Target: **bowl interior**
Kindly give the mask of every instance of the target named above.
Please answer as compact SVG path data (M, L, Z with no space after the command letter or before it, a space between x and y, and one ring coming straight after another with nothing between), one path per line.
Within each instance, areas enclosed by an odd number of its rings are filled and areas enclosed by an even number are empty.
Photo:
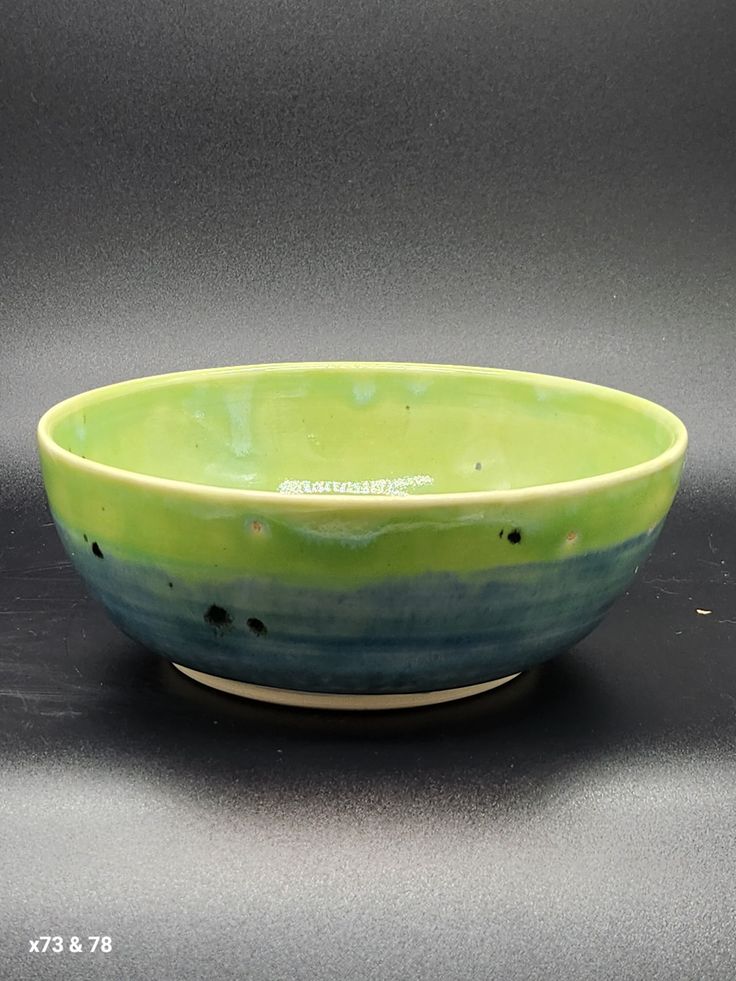
M677 420L658 406L619 392L567 380L486 369L336 364L271 366L191 372L135 381L91 392L68 401L49 422L50 437L72 453L119 468L160 477L232 488L300 493L422 494L508 489L578 479L632 466L658 456L677 441Z

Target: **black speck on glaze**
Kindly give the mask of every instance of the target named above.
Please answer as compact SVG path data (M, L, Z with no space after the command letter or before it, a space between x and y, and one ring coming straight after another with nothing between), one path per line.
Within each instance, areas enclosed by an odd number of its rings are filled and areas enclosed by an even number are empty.
M476 471L480 471L482 469L482 465L481 462L476 462L475 465L475 469Z
M83 533L83 538L86 544L88 541L88 537L86 533Z
M102 560L104 557L103 553L96 541L92 543L91 549L94 555Z
M251 617L247 621L247 625L254 634L258 636L266 636L268 631L265 624L260 619Z
M499 538L502 539L504 535L504 529L501 529L499 533Z
M406 410L410 410L410 405L406 404L408 405L405 406Z
M521 533L518 529L514 529L509 533L507 537L509 542L513 544L517 544L521 542Z
M213 603L207 610L204 615L204 620L212 626L221 628L230 626L232 623L232 619L227 610Z
M172 589L173 589L173 582L170 581L168 584L169 588Z

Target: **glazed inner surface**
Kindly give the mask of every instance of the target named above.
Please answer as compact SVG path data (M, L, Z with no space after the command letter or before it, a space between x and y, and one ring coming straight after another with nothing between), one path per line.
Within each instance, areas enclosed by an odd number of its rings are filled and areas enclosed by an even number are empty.
M618 393L489 371L447 372L419 369L332 367L328 368L251 369L197 373L115 387L75 399L51 425L51 436L64 448L87 459L152 476L232 488L299 493L423 494L509 489L578 479L629 467L659 455L676 441L676 431L661 415Z

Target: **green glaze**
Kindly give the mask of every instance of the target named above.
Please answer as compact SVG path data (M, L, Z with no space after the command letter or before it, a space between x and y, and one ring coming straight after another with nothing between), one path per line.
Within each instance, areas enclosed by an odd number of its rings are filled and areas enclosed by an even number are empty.
M676 436L657 413L641 412L641 405L592 387L491 371L325 365L198 372L161 379L147 379L115 387L81 399L55 425L52 438L75 453L122 469L173 479L232 488L272 492L292 481L347 483L416 479L405 490L441 494L518 488L582 478L632 466L664 452Z
M55 515L79 541L87 533L129 562L169 564L196 579L205 567L209 581L239 576L277 577L291 584L359 586L386 577L436 571L462 574L495 567L556 560L606 548L649 531L664 518L676 493L686 445L685 427L665 409L635 397L593 385L532 374L463 367L340 363L262 366L189 372L122 383L75 397L47 412L38 428L46 489Z

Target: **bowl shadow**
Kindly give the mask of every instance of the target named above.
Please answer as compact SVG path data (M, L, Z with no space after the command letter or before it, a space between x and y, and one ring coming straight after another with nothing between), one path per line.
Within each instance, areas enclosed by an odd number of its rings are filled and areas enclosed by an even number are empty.
M701 542L695 540L703 528L683 509L634 586L593 634L572 650L500 688L476 697L431 707L366 713L324 711L279 707L230 696L199 685L118 632L69 567L50 527L31 528L35 545L17 560L12 587L29 595L28 613L19 613L7 632L2 663L10 744L3 755L17 759L83 757L95 766L123 768L131 777L146 772L195 802L217 801L235 793L243 802L265 794L293 809L322 806L325 801L388 800L405 807L432 797L461 812L472 802L523 808L550 798L558 788L615 758L629 763L663 750L709 751L736 737L733 704L725 697L736 676L732 657L708 664L699 655L708 643L730 651L729 620L696 615L697 596L706 596L712 609L727 608L732 590L721 555L714 521ZM687 540L688 555L697 556L687 578L674 567L674 556Z
M527 808L548 798L556 786L616 750L612 732L620 722L620 707L603 681L595 650L577 649L523 675L499 689L467 699L430 707L376 712L344 712L289 708L251 701L217 692L191 681L166 662L133 645L107 672L108 684L121 695L116 712L108 711L98 717L97 728L102 741L109 741L118 765L162 771L189 800L216 802L236 794L243 801L265 797L297 812L325 807L352 807L358 799L371 808L391 802L402 811L436 799L454 810L481 804ZM125 714L125 740L120 739L121 714Z

